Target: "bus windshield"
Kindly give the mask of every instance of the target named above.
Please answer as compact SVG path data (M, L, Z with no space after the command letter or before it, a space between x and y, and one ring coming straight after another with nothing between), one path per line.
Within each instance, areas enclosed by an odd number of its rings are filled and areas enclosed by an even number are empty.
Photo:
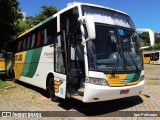
M154 52L156 53L152 53L151 56L151 61L155 61L159 60L159 52Z
M135 71L142 70L143 68L142 55L140 50L140 45L138 35L132 30L130 30L114 26L107 26L103 24L96 24L95 29L96 27L96 39L87 42L88 59L89 63L89 69L92 70L97 71L112 72L116 72L118 73L128 71Z

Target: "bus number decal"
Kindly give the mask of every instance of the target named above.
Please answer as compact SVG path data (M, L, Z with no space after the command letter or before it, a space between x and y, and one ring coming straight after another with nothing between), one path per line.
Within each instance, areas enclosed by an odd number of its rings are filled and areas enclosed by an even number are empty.
M23 57L22 54L17 55L15 57L15 61L22 61Z
M108 79L119 79L119 76L112 75L108 77L110 78Z

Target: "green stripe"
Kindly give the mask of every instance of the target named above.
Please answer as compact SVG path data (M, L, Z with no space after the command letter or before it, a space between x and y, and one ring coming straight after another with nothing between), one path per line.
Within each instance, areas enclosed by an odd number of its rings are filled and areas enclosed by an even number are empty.
M27 51L24 63L23 69L21 74L19 75L22 76L26 76L29 71L31 61L33 54L33 50L28 50L30 51Z
M33 77L37 69L40 57L42 50L42 48L38 48L36 49L35 49L28 51L27 52L25 60L23 69L21 75L22 76L28 77L31 78Z
M122 83L127 83L125 82L130 83L138 81L140 76L141 72L136 73L128 74L127 75L125 79Z

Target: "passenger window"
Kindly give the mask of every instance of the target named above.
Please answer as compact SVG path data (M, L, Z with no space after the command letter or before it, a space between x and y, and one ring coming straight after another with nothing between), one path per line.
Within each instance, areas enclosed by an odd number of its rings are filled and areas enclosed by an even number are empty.
M23 42L21 41L19 41L18 47L18 51L19 53L22 49Z
M31 48L30 47L30 40L31 42L30 37L29 35L28 40L27 49Z
M37 37L37 46L38 48L41 44L41 32L38 32Z
M27 49L26 48L26 39L24 39L23 42L23 50Z
M33 48L35 44L35 34L33 34L32 37L32 41L31 48Z
M52 36L48 36L47 38L47 42L51 44L53 43L53 40Z
M48 44L47 35L47 29L44 29L44 31L42 31L42 41L44 41L44 44Z

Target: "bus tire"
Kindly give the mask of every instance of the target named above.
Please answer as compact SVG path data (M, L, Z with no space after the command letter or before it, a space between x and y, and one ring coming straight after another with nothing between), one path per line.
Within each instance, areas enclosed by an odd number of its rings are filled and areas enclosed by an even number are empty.
M54 81L54 78L52 76L49 80L48 89L49 95L50 97L53 102L58 102L59 100L60 99L56 96L55 95Z

